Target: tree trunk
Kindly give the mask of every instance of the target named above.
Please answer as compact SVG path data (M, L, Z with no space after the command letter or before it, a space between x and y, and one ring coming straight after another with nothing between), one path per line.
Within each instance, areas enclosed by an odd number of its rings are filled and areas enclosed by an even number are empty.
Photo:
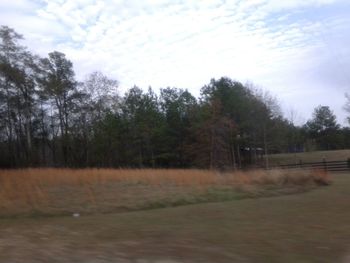
M267 143L266 128L266 124L264 124L263 131L264 144L265 156L265 168L268 169L269 169L269 163L268 154Z

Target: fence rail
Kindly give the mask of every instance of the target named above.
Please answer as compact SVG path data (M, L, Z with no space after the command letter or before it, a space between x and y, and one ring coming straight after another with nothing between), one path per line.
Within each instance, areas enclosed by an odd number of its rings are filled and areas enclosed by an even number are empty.
M298 163L290 164L286 164L273 167L271 168L288 169L319 169L331 172L350 172L350 160L344 161L325 161L325 160L321 162L305 162L299 161Z

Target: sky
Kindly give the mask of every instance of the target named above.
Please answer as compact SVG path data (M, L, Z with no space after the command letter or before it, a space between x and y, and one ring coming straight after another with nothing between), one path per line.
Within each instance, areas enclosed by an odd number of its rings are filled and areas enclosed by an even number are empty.
M189 90L194 96L199 96L201 87L209 83L210 79L226 76L243 83L251 83L277 97L287 118L294 116L294 121L300 124L311 118L313 109L319 105L328 105L337 116L338 122L345 126L346 113L342 108L345 103L345 92L350 93L350 0L170 0L0 0L0 25L6 25L13 28L25 37L24 44L35 53L44 56L55 50L63 52L73 62L78 80L84 80L88 74L94 71L100 71L109 77L119 81L121 94L134 85L146 89L150 86L156 90L166 87L176 87Z

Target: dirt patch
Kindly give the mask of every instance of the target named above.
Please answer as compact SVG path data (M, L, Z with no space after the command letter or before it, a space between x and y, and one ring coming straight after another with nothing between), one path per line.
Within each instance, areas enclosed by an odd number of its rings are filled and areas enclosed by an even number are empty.
M342 263L350 263L350 249L349 252L346 254L341 262Z

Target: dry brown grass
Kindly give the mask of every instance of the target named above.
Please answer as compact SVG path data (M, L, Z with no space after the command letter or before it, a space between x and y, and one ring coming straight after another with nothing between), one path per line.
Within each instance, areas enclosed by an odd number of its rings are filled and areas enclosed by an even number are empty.
M330 181L327 174L321 171L292 171L282 170L221 173L214 171L202 170L148 169L79 169L81 170L45 168L46 169L0 170L0 216L44 214L54 215L59 214L69 214L75 212L87 213L121 211L144 208L148 208L216 200L233 199L237 197L242 197L242 191L252 194L256 189L260 190L267 186L271 186L275 188L302 187L329 184ZM225 195L220 194L220 199L216 196L221 189L225 191ZM215 194L206 195L211 189L216 189Z

